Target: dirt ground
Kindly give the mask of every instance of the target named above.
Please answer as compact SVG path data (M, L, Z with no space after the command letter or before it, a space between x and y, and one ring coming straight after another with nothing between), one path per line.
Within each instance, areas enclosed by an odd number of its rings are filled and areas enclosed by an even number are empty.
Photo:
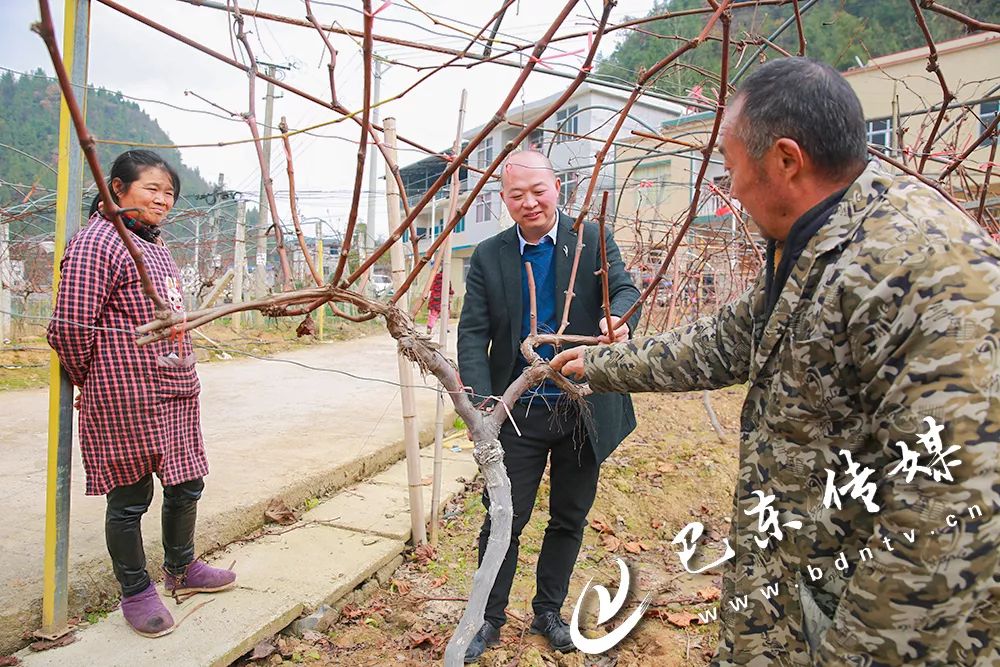
M643 666L664 667L707 664L717 641L718 622L701 626L696 613L718 605L719 574L714 571L695 576L684 571L671 541L683 526L696 519L704 524L707 536L699 550L714 561L720 552L707 548L727 534L732 492L735 483L739 410L746 391L739 387L710 393L710 399L727 434L722 443L712 429L699 392L675 395L636 395L635 400L640 426L603 465L598 492L563 614L568 621L585 584L591 579L615 594L620 580L616 557L624 558L633 576L629 601L615 619L594 632L593 613L584 615L584 635L600 636L629 615L645 594L652 593L652 605L641 622L622 643L604 655L562 654L550 650L542 638L529 634L535 567L548 514L548 478L544 478L534 513L522 536L518 572L510 598L507 623L501 633L502 646L489 650L479 663L485 667L516 666ZM361 603L345 605L335 623L299 638L280 636L257 646L255 659L244 658L239 665L425 665L438 662L462 612L476 564L475 539L484 516L480 482L475 481L445 511L437 549L417 548L387 584ZM590 592L587 605L592 609L597 596Z

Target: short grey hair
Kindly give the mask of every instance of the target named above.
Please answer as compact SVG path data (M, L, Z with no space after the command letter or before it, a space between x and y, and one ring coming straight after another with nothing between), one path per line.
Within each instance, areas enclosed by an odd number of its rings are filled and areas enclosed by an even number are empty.
M736 99L741 105L734 131L744 143L751 158L759 160L779 138L789 138L797 142L821 172L832 178L844 177L863 166L867 159L866 125L860 101L843 76L827 64L806 57L787 57L768 62L751 73L738 88Z

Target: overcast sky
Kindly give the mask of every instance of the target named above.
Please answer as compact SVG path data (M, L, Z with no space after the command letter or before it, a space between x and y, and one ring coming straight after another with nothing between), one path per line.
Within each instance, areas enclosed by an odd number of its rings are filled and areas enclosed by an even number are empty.
M186 92L194 93L233 113L248 111L247 75L95 1L92 5L89 83L136 97L163 102L138 102L178 145L248 139L249 130L242 121L172 108L166 104L229 116ZM403 97L382 106L382 117L395 116L399 133L431 148L442 149L452 144L461 89L470 91L465 129L486 123L506 95L520 71L497 65L482 65L472 69L456 68L439 72ZM301 135L292 138L296 183L304 216L322 216L341 226L348 215L356 165L357 124L345 122L316 131L324 137ZM457 49L466 45L457 30L477 30L499 8L499 1L395 0L376 15L374 32ZM290 84L324 100L329 99L326 49L315 30L247 18L251 44L258 60L291 66L284 76ZM220 52L244 61L242 52L233 39L226 12L173 0L122 0L130 8ZM4 0L0 28L0 66L22 72L41 67L49 74L53 71L42 41L29 27L38 17L38 4L29 0ZM237 146L181 149L183 160L212 182L222 172L228 187L245 192L255 201L260 174L252 143ZM560 0L517 0L505 17L501 32L513 39L535 41L563 6ZM363 74L360 44L348 37L333 35L332 40L339 53L336 69L337 96L350 109L361 108ZM301 128L336 118L333 112L281 90L275 105L275 125L283 115L291 128ZM312 2L318 20L361 30L360 1ZM520 105L562 90L570 81L535 71L519 94L510 114L515 117ZM383 73L381 98L396 96L424 74L404 65L392 65ZM409 65L434 65L447 57L375 42L376 52ZM581 0L560 32L577 32L593 25L589 7L600 10L600 2ZM259 0L259 10L304 19L306 5L300 0ZM653 0L620 0L612 15L612 22L647 13ZM285 159L279 141L272 148L272 173L277 191L286 190ZM580 65L582 55L571 55L551 61L552 66L567 72ZM257 119L263 124L265 82L257 80ZM384 196L378 197L376 232L386 232ZM401 146L400 165L420 160L422 154ZM558 44L562 51L585 49L586 37ZM436 26L415 7L454 23L451 27ZM51 2L61 40L63 2ZM283 219L287 219L287 197L277 202ZM601 47L606 56L614 46L611 37ZM367 199L362 197L361 218L367 213ZM245 8L255 3L243 0Z

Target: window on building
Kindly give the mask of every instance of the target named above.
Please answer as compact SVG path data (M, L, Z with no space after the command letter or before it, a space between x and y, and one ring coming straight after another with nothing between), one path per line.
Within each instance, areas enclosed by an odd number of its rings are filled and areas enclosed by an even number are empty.
M484 195L482 193L476 197L474 205L474 219L476 223L486 221L487 207Z
M979 117L981 125L980 133L984 131L993 121L1000 110L1000 99L983 102L980 104ZM996 142L996 135L990 141L984 142L984 145L991 145Z
M429 231L428 227L414 226L403 231L402 238L403 242L408 243L410 242L410 230L412 229L415 236L418 240L428 238Z
M717 217L724 217L732 213L728 200L731 184L731 177L727 174L724 175L712 177L712 187L705 192L705 203L708 213Z
M893 145L892 136L893 131L891 118L884 118L867 121L866 126L866 138L868 143L873 146L881 148L890 153Z
M575 202L580 181L579 176L576 172L563 172L556 175L560 181L559 207L570 208Z
M489 192L487 201L488 213L492 219L497 219L501 216L500 207L501 201L499 192Z
M493 148L493 137L486 137L476 150L476 163L478 168L484 168L490 164L494 159Z
M525 150L529 150L544 151L544 132L542 128L537 128L532 131L526 139L523 146Z
M573 141L574 137L566 135L573 135L578 134L578 105L573 105L557 111L556 118L558 133L555 140L558 143Z
M476 197L474 208L475 208L475 222L485 222L495 218L497 214L494 204L496 193L492 192L482 193Z

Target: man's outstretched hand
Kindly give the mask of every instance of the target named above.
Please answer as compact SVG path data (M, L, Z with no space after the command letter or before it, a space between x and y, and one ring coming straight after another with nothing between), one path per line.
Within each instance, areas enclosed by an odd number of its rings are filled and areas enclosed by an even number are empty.
M586 347L582 346L578 346L559 353L549 362L550 367L568 377L583 380L585 377L584 364L584 355Z

